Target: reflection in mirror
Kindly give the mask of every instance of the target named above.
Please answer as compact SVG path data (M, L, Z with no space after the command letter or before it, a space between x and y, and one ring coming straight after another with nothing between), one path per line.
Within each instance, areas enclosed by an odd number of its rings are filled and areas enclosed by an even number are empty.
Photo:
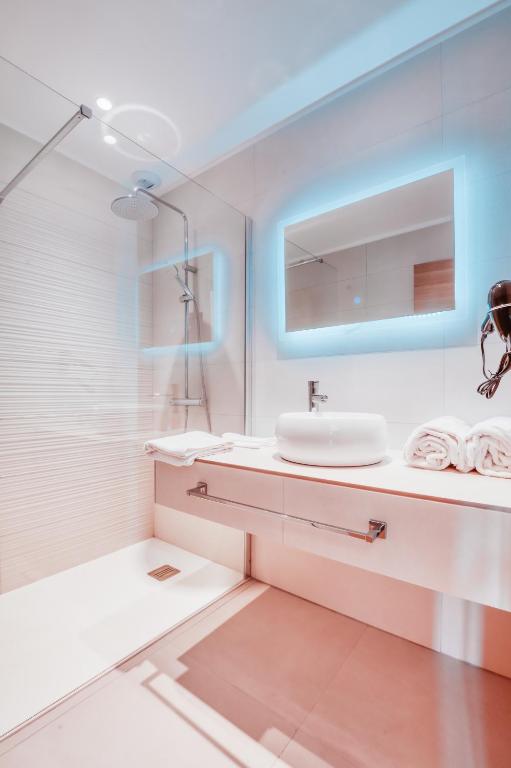
M388 318L445 311L455 309L454 271L453 170L448 170L300 221L285 228L286 304L286 330L290 331L363 322Z
M214 336L213 319L213 308L214 274L213 263L214 256L211 250L189 258L189 288L185 286L184 262L171 263L151 270L153 290L153 346L157 348L178 347L186 343L182 309L184 302L188 303L190 318L188 344L202 344L213 341Z

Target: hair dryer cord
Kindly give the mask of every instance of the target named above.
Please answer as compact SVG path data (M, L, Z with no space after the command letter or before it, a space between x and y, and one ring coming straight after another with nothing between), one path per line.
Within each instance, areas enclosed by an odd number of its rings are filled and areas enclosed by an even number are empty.
M483 358L483 371L486 379L477 389L478 393L485 396L488 399L492 398L499 386L502 378L511 368L511 352L507 352L503 355L498 369L496 373L488 376L485 369L484 356L483 340L482 338Z

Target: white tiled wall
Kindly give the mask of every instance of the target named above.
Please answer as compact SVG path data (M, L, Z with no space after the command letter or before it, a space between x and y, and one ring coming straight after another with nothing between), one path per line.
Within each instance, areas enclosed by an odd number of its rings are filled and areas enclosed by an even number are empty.
M389 421L392 443L399 447L413 427L426 419L449 412L473 422L490 415L511 413L511 381L504 381L497 396L488 402L475 392L481 376L476 323L470 345L458 348L443 347L424 351L409 350L316 358L280 359L276 340L276 313L274 304L275 258L271 245L271 233L289 200L311 200L318 191L329 188L338 198L464 153L467 169L468 247L478 318L482 320L488 287L499 278L511 278L511 45L511 11L506 10L320 107L201 175L200 181L252 217L254 224L255 301L253 431L262 434L270 432L280 411L305 408L307 379L318 378L332 408L382 411ZM492 344L493 356L501 349Z
M152 370L139 356L137 334L137 272L152 259L150 234L131 222L119 221L110 213L110 201L121 193L117 184L54 152L0 205L0 458L1 468L0 517L0 591L6 591L152 536L153 462L143 456L142 446L152 427ZM4 126L0 133L2 187L40 146ZM140 284L139 312L141 341L151 343L151 290L146 280Z

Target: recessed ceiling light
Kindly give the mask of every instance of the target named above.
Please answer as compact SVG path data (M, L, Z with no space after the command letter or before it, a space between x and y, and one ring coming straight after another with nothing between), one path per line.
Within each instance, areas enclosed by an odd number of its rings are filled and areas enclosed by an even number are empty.
M104 136L104 142L110 145L114 145L117 141L116 137L110 134L108 134Z
M112 103L108 98L104 97L99 97L96 101L97 106L101 109L101 110L106 111L110 110L112 107Z

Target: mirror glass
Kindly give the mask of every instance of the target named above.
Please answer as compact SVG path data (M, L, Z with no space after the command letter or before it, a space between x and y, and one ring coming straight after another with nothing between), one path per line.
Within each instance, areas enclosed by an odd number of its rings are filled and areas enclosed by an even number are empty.
M438 312L455 309L454 270L453 170L448 170L297 222L285 228L286 331L291 331L372 321L380 319Z

